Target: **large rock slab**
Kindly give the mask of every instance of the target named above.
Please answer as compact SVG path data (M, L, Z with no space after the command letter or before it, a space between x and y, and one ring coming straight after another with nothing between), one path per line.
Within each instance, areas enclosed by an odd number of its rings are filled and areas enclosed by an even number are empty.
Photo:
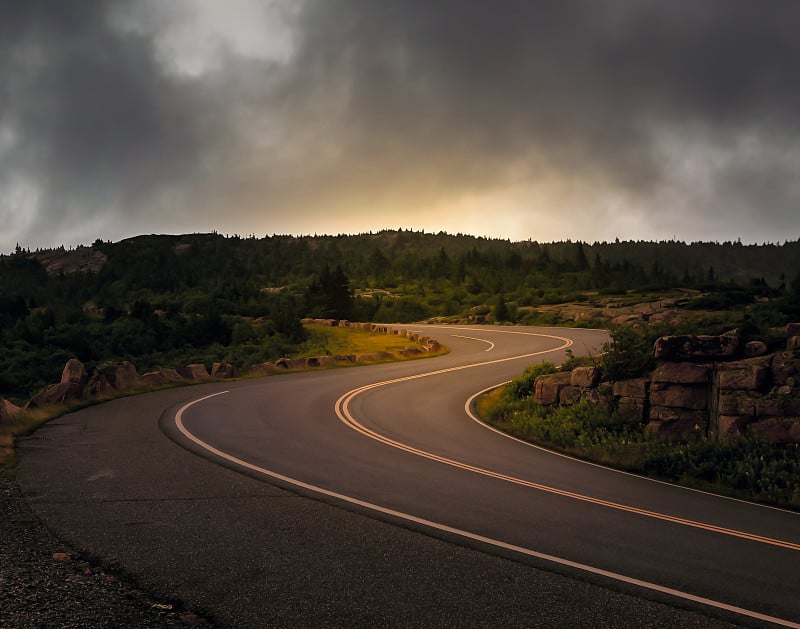
M706 384L710 382L711 376L711 367L707 365L702 365L686 362L661 362L656 367L651 376L651 382L656 383L693 384Z
M745 391L721 391L719 396L718 405L718 412L720 416L734 416L751 418L755 416L755 400L752 395L748 395Z
M551 405L559 402L559 395L562 389L570 385L571 379L571 373L567 372L560 372L558 373L538 376L534 383L534 402L544 405Z
M726 365L720 365L716 373L716 386L721 390L741 390L756 391L763 390L768 387L770 380L771 373L769 368L762 364L756 363L746 364L742 361L738 363L733 363Z
M652 385L650 393L650 405L656 407L666 407L682 409L700 410L704 410L708 408L709 396L709 391L707 387L687 385L658 383Z
M651 406L647 428L652 433L671 441L685 441L705 433L708 421L706 412L666 407Z
M739 347L739 334L733 331L719 336L703 335L687 335L667 336L657 339L654 346L654 357L659 360L679 362L690 361L706 362L717 360L726 360L734 357Z
M647 398L650 385L649 379L641 378L633 378L614 382L612 390L614 396L623 397L629 397L641 399Z

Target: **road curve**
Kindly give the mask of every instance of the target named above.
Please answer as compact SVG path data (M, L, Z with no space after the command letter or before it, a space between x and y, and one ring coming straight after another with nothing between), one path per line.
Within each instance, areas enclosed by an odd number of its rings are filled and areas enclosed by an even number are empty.
M525 365L544 359L559 362L568 346L577 354L596 353L606 336L600 331L508 327L417 327L453 349L441 358L355 369L322 371L147 394L87 409L53 422L21 445L19 479L30 505L57 531L88 552L124 567L145 585L197 605L225 624L288 626L394 625L621 626L708 626L714 618L743 623L799 626L800 516L650 481L557 456L489 430L470 417L468 401L476 392L520 374ZM299 493L351 511L300 498L285 500ZM531 590L550 597L544 605Z

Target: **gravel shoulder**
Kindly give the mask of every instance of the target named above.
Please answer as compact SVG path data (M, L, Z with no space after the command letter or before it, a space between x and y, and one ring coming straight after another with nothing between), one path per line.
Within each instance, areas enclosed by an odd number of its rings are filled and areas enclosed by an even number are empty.
M172 602L162 601L142 591L128 577L105 570L97 563L88 560L49 531L25 503L15 482L0 474L0 627L18 628L37 627L141 627L201 627L210 625L204 619Z

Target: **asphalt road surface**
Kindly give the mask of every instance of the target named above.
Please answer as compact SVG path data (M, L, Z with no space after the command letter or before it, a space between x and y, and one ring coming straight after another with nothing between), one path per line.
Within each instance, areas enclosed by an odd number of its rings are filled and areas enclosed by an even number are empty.
M223 626L548 626L639 627L800 625L800 515L674 487L554 455L492 431L471 417L470 400L481 390L519 375L525 366L542 360L561 361L568 346L578 355L597 352L608 336L602 331L511 327L401 326L422 331L453 349L443 357L369 367L318 371L177 389L118 400L64 416L22 443L18 478L29 504L52 529L89 554L126 571L143 586L202 610Z

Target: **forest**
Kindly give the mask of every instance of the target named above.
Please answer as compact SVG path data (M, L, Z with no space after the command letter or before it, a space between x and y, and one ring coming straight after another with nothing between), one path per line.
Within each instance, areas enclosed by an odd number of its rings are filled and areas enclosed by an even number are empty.
M66 360L76 356L90 368L105 360L131 360L140 369L225 359L242 367L301 351L305 335L300 319L314 317L383 322L407 322L438 318L446 321L479 315L481 321L533 324L550 323L607 327L611 319L597 316L567 322L555 318L548 306L571 303L600 307L609 299L634 303L680 295L679 306L690 325L716 327L735 325L761 335L800 317L800 240L776 244L652 242L521 242L442 233L388 230L357 235L240 237L216 234L146 235L115 242L97 240L90 246L31 251L20 246L0 261L0 395L20 402L47 384L56 381Z

